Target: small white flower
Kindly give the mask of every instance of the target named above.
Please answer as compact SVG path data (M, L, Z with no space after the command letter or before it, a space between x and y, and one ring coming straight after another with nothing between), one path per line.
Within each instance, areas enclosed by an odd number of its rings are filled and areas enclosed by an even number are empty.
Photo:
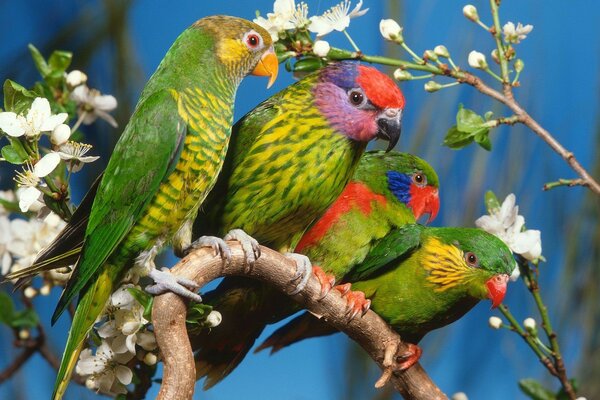
M475 221L476 226L502 239L513 252L519 254L528 260L532 261L538 259L541 255L542 251L541 240L541 232L538 230L522 230L525 223L524 217L518 214L518 208L515 195L510 193L503 202L500 208L492 211L491 215L484 215Z
M83 164L92 162L100 158L97 156L84 156L92 147L91 145L70 141L63 144L56 153L59 157L67 163L67 169L72 172L78 172L83 168Z
M468 400L468 399L467 395L463 392L457 392L453 394L450 400Z
M463 7L463 15L468 19L476 23L479 19L478 13L476 7L472 5L468 4Z
M220 312L214 310L210 312L211 313L207 316L206 321L208 327L215 327L219 325L222 321L222 316Z
M471 51L468 56L468 61L469 65L473 68L482 69L486 69L488 66L485 55L479 52L475 51Z
M8 135L12 137L19 137L24 135L29 138L34 138L38 136L43 132L48 132L53 130L67 119L68 113L60 113L52 116L49 101L45 98L37 97L33 102L26 116L18 115L13 112L4 112L0 113L0 128Z
M74 88L87 82L87 75L81 71L77 70L73 70L66 75L66 83L72 88Z
M520 275L520 270L519 266L515 263L515 267L512 272L510 276L510 280L513 282L517 281L519 279Z
M524 26L519 22L515 28L514 22L507 22L503 27L504 40L508 43L518 44L520 41L524 40L527 36L533 29L533 25L528 25L530 24Z
M404 81L411 80L412 78L412 74L409 72L405 70L399 68L395 70L393 74L394 79L395 79L399 81Z
M380 32L384 39L390 41L402 40L402 32L403 28L393 19L382 19L379 26Z
M443 45L437 45L434 49L434 53L438 55L439 57L448 58L450 57L449 52L445 46Z
M60 124L53 130L50 136L50 140L53 145L58 146L62 145L67 142L71 134L71 130L69 126L65 124Z
M333 31L334 30L342 32L348 27L352 18L360 17L366 13L369 9L360 10L364 1L360 0L355 8L350 12L349 12L351 4L350 0L344 0L344 1L328 10L322 16L314 16L310 18L311 23L308 27L309 31L316 33L319 38Z
M12 264L12 256L10 252L8 247L12 240L12 233L10 227L10 221L7 215L3 214L0 214L0 275L5 275L11 270Z
M71 94L71 98L78 104L78 114L84 124L88 125L92 123L98 118L104 119L106 121L115 128L118 126L116 120L108 113L117 107L117 101L115 97L111 95L102 95L97 89L91 89L87 86L83 84L76 87Z
M489 318L488 323L491 328L496 329L500 329L502 326L503 322L501 318L494 316L493 316Z
M132 354L122 355L117 355L111 348L111 344L107 341L103 340L100 346L96 350L94 356L89 348L85 349L81 352L79 360L76 366L76 372L80 375L84 376L89 376L86 381L86 386L95 389L99 389L104 392L115 393L127 393L125 386L131 383L133 376L132 372L127 366L123 365L133 358Z
M313 46L313 53L319 57L326 57L330 50L330 46L328 42L323 40L316 40Z
M260 16L253 20L254 22L261 26L269 32L274 42L278 41L278 33L287 30L294 29L296 26L293 20L305 24L307 23L307 17L308 9L305 3L299 4L297 9L294 0L275 0L273 8L273 13L268 13L266 18ZM305 22L301 22L303 18Z
M528 318L527 318L523 321L523 325L526 330L530 332L534 332L536 328L536 320L530 317Z

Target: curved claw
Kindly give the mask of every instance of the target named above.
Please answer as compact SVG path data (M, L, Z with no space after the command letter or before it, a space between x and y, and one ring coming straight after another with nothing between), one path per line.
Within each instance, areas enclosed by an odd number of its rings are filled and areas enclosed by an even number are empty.
M185 248L184 254L186 255L192 250L197 248L206 247L211 247L214 252L214 256L220 256L226 265L230 263L232 256L231 250L224 240L220 238L212 236L202 236L191 244L186 250Z
M295 253L286 253L283 255L292 260L296 263L297 267L296 273L294 277L292 278L292 282L299 281L296 285L296 288L289 295L294 295L298 293L303 290L311 276L312 270L312 265L309 259L305 256L301 254Z
M336 286L335 289L338 290L345 299L347 303L346 316L348 316L348 322L355 318L358 315L364 316L369 309L370 309L371 301L367 299L364 293L360 291L351 291L351 284L349 283Z
M335 284L335 277L333 274L329 274L325 273L321 267L317 266L313 266L312 269L313 274L317 277L321 285L321 289L320 296L318 300L321 300L328 294Z
M411 367L418 362L422 354L422 349L417 345L411 343L407 343L408 347L408 351L400 356L398 360L403 360L397 365L401 372Z
M148 276L154 280L155 284L146 287L145 291L153 295L159 295L167 292L171 292L193 301L202 302L202 299L200 295L194 292L199 288L198 284L192 280L183 277L179 277L172 274L170 272L166 267L161 270L155 269L151 270Z
M256 260L260 257L261 253L260 247L258 241L246 233L241 229L234 229L225 234L224 240L234 240L239 241L241 245L245 255L246 260L246 272L248 272L253 266Z

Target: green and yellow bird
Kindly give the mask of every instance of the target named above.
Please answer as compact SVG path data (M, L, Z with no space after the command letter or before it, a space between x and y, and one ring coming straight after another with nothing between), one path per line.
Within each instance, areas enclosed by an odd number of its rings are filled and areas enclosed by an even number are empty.
M353 289L362 292L370 301L370 307L399 333L402 339L413 346L402 367L407 368L418 360L422 351L417 345L424 335L433 330L448 325L461 317L481 300L490 299L493 307L497 307L504 298L509 277L516 265L512 253L503 241L483 230L472 228L431 228L416 224L410 224L394 230L374 242L360 264L353 266L340 281L352 283ZM304 313L273 333L258 349L271 348L273 352L298 341L311 337L327 335L337 331L310 314Z
M51 248L70 250L35 264L29 269L9 275L7 279L24 278L45 269L52 269L80 252L74 271L64 290L52 319L53 324L77 295L79 300L56 381L53 399L62 398L85 340L94 323L103 310L108 299L128 271L134 269L156 281L150 292L157 293L169 290L199 300L198 295L189 290L195 288L192 282L176 279L169 274L155 269L154 257L165 245L172 244L181 253L191 245L191 225L201 204L214 185L223 164L231 133L234 97L239 83L248 74L270 76L269 86L276 79L278 65L269 33L258 25L240 18L225 16L211 16L197 21L178 37L144 88L135 110L116 146L102 177L85 202L90 208L79 212ZM85 227L85 234L79 250L77 243Z

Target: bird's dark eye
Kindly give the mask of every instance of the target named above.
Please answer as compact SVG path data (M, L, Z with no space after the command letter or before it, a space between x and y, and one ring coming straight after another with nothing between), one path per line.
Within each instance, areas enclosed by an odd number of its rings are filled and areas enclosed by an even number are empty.
M353 90L349 92L349 99L352 105L358 106L361 105L364 101L364 94L357 90Z
M467 252L465 255L465 260L469 266L474 267L478 267L478 260L477 256L473 253L471 252Z
M246 34L245 38L245 42L249 49L254 49L258 48L261 43L261 37L256 33L252 31L251 32Z
M414 183L419 186L425 186L427 183L427 179L425 175L420 172L414 173L412 178Z

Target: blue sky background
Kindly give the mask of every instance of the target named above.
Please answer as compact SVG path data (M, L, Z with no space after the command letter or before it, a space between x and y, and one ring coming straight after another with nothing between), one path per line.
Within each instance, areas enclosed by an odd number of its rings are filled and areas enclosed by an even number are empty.
M557 189L544 194L540 189L545 182L574 176L564 162L533 134L523 127L505 128L492 132L493 150L490 154L475 146L456 152L440 145L447 129L453 124L459 102L481 114L491 109L498 115L507 115L507 110L494 104L470 87L457 87L429 95L422 90L423 80L400 84L407 98L402 137L396 149L412 151L428 160L440 174L442 209L433 226L470 225L483 211L483 194L490 188L502 198L511 191L516 194L528 227L542 230L544 253L549 262L542 266L542 290L556 321L560 307L568 303L564 277L566 252L570 241L580 240L581 252L588 255L596 244L592 238L574 238L574 221L581 209L585 188ZM521 88L515 92L522 105L590 170L597 155L599 44L596 21L600 20L600 6L593 0L570 2L556 0L504 1L501 10L501 20L534 24L534 31L516 49L525 62ZM516 383L518 379L532 377L548 380L548 374L520 339L509 332L489 330L486 320L493 314L487 301L452 326L429 335L423 343L422 363L435 382L448 394L463 390L472 399L493 399L522 398ZM345 390L349 349L353 346L342 334L326 338L307 341L269 357L265 352L249 356L231 376L208 392L198 392L195 398L216 399L317 399L364 398L375 395L376 368L367 369L363 378L364 385L349 395ZM474 49L489 55L494 43L485 32L462 16L463 1L406 0L393 7L399 13L391 14L386 1L364 0L370 11L362 18L353 21L348 31L366 54L380 54L397 50L386 47L378 32L379 19L393 17L403 25L405 40L418 53L445 43L457 64L467 68L467 54ZM272 1L258 0L253 2L226 0L220 2L143 0L135 1L127 18L133 56L141 66L134 78L138 88L130 94L132 102L177 35L197 19L211 14L230 14L252 19L257 8L264 14L272 9ZM31 41L42 48L55 32L73 21L80 13L88 13L98 25L106 18L105 2L76 0L48 2L43 0L3 1L0 14L0 51L1 79L10 78L27 85L33 81L28 56L18 57ZM10 383L0 386L0 398L47 398L51 390L55 372L37 356ZM276 85L267 92L264 79L246 78L238 93L235 114L239 117L268 96L290 84L293 78L282 69ZM114 94L113 46L106 43L87 69L90 85ZM576 374L583 339L588 332L576 321L561 323L561 341L569 372ZM520 320L533 314L533 305L521 282L511 284L505 301ZM15 355L10 331L0 327L0 370ZM69 320L65 318L49 330L51 343L57 354L62 352ZM47 326L59 292L35 300L43 322ZM113 145L108 125L101 124L93 140L101 153ZM73 384L67 394L69 399L96 398L94 394ZM311 15L320 13L336 2L308 0ZM474 1L484 21L490 22L488 1ZM336 45L349 47L342 34L333 33L326 38ZM154 385L147 398L155 397L159 385ZM0 185L11 181L4 172ZM83 36L69 38L75 43ZM78 196L86 190L82 183Z

